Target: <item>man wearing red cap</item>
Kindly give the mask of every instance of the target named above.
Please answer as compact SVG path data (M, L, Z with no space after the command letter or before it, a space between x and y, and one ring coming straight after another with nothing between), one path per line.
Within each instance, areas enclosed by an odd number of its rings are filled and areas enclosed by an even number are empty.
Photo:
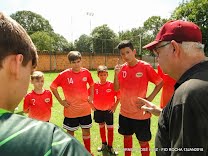
M204 156L208 156L208 83L208 61L205 61L204 46L202 43L202 35L198 26L191 22L177 20L165 23L157 35L155 41L143 47L154 52L154 54L158 57L158 61L163 71L169 75L177 81L175 85L175 91L172 98L168 104L163 110L163 111L149 101L139 98L139 103L146 104L141 108L156 115L160 115L155 144L158 156Z

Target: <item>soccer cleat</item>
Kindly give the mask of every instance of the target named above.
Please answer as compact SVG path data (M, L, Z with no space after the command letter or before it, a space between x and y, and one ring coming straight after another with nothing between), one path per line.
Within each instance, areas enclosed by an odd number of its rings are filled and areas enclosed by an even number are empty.
M107 145L106 144L102 144L102 146L100 147L98 147L97 151L99 152L107 150Z
M108 146L107 148L110 155L118 155L118 151L116 151L112 148L114 147L110 147Z

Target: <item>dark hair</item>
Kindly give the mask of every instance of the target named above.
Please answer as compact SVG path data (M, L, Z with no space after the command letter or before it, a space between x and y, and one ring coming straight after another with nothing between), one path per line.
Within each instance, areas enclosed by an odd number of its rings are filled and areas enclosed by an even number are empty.
M28 62L32 60L32 66L35 67L37 66L37 61L38 57L37 53L36 48L31 39L23 27L18 23L14 20L8 16L7 16L0 12L0 68L2 68L2 63L5 58L10 55L16 54L22 54L23 56L23 66L25 66L29 63Z
M134 49L133 45L130 40L124 40L120 42L117 47L118 49L119 50L123 48L129 47L131 50L135 50Z
M74 61L78 59L81 59L82 57L80 53L81 52L75 51L70 51L67 56L67 57L69 61L70 62Z
M101 65L99 65L97 69L97 72L98 74L102 72L107 72L108 74L108 70L107 66Z

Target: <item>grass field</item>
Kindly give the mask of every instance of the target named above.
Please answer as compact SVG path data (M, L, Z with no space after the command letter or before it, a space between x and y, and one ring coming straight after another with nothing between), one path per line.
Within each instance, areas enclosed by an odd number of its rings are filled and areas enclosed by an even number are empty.
M119 152L119 156L123 156L124 155L123 146L123 136L119 134L118 133L118 118L120 106L118 105L116 112L114 114L114 148ZM60 127L62 127L63 117L64 119L63 112L63 108L58 102L55 97L53 97L53 101L52 116L50 121ZM93 122L93 125L91 129L91 145L92 153L96 156L102 155L101 154L97 152L97 147L101 145L101 141L99 133L98 124L97 124ZM154 150L154 144L155 136L157 129L157 127L158 117L152 116L151 121L151 125L152 139L150 142L150 146L152 150ZM51 83L55 78L58 74L59 73L45 73L45 81L44 88L49 89L49 87ZM139 150L140 146L134 134L133 139L133 149L132 156L137 156L141 155ZM75 137L82 143L83 143L81 130L79 127L79 130L75 132ZM113 70L109 70L109 75L108 80L113 81L114 74ZM96 71L91 71L94 81L98 81L98 79ZM154 103L159 104L160 94L160 92L155 98L153 102ZM149 84L148 89L148 93L149 93L154 89L154 85L150 83ZM19 108L18 112L22 110L22 101L19 106ZM32 90L33 86L31 84L29 87L29 91ZM156 152L152 151L150 155L155 156L155 153ZM60 95L63 97L63 94Z

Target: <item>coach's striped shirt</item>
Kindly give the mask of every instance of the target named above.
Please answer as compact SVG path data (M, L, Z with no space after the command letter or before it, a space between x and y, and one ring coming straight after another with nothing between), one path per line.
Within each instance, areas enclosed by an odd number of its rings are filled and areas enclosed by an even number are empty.
M0 156L63 156L61 155L68 156L91 156L85 149L74 137L70 136L64 132L56 126L50 123L35 120L19 115L10 113L4 110L0 109Z

